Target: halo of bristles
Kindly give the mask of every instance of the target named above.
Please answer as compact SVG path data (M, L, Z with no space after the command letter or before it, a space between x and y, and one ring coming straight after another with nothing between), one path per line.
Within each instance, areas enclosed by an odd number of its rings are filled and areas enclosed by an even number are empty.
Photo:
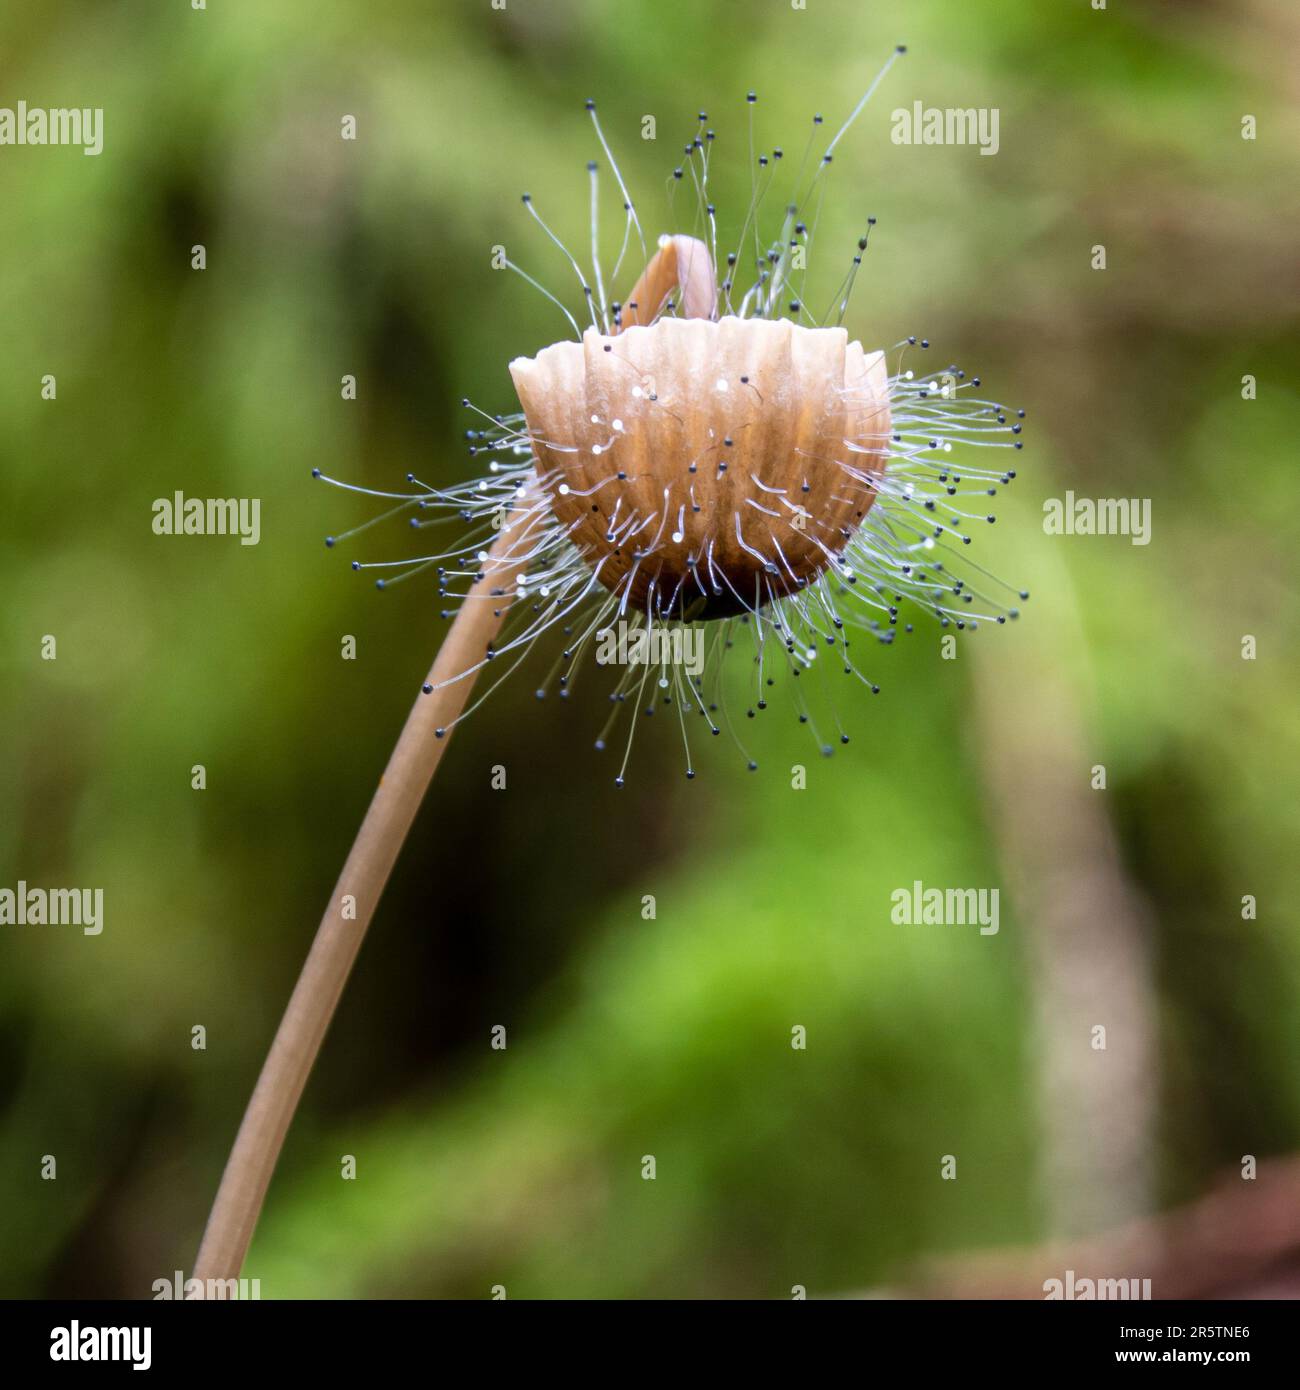
M880 687L864 654L914 629L907 610L927 611L942 627L969 630L1014 619L1027 597L968 558L974 528L995 522L988 499L1012 481L1024 415L977 395L981 383L955 366L919 373L907 364L930 344L914 337L869 353L840 326L874 217L823 322L810 319L793 277L812 240L798 208L811 206L839 141L901 51L893 55L817 162L804 198L785 207L778 241L755 256L752 282L738 290L739 250L718 259L718 226L707 180L714 135L704 114L676 180L690 173L707 237L662 236L625 302L609 299L634 241L645 248L638 215L589 101L588 110L623 199L625 226L618 258L608 279L599 261L598 168L591 164L592 281L525 195L525 207L577 275L589 324L584 330L558 297L512 265L565 313L576 337L510 364L522 412L490 415L465 402L478 419L465 435L480 477L439 487L408 474L406 491L380 492L327 478L337 486L392 502L379 516L327 542L332 546L396 516L439 539L404 560L352 561L385 589L425 573L435 579L444 620L468 602L509 610L499 636L456 680L497 664L503 672L459 718L464 720L546 637L558 636L558 651L536 694L568 696L578 673L618 626L622 643L648 654L615 669L611 715L596 744L603 749L627 706L650 715L665 705L675 712L692 777L689 727L696 720L739 743L720 675L725 654L739 646L753 666L746 716L757 717L776 681L789 676L797 716L830 754L802 687L836 671L877 694ZM782 151L751 157L755 190L738 239L757 239L758 211ZM637 718L633 714L616 782L623 781ZM688 632L703 650L701 662L682 658ZM479 585L490 551L498 584ZM837 742L850 741L834 713Z

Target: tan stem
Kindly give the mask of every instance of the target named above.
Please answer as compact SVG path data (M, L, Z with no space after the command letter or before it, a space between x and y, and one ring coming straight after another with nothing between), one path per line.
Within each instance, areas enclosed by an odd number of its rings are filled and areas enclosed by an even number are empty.
M712 258L704 241L684 235L665 235L660 238L658 250L645 267L622 310L620 329L653 323L669 296L680 292L680 299L676 306L677 317L713 319L717 305L717 283Z
M522 553L540 515L540 504L531 492L494 543L480 576L460 608L427 678L432 691L418 695L380 781L330 900L251 1097L226 1166L195 1263L193 1278L200 1281L236 1278L240 1273L284 1139L378 901L475 680L473 673L500 627L514 591L509 555ZM344 897L355 901L355 917L344 915Z

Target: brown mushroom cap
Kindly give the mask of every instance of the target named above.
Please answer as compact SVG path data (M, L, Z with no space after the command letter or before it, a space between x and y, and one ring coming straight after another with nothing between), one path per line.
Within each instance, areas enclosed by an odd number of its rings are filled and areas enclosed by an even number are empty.
M801 589L819 577L862 521L876 496L873 481L884 469L890 425L887 373L882 352L868 354L840 328L806 328L785 320L661 318L651 326L632 325L615 338L589 328L581 343L561 342L510 365L543 481L555 514L611 592L629 592L629 607L662 616L709 618L744 612Z

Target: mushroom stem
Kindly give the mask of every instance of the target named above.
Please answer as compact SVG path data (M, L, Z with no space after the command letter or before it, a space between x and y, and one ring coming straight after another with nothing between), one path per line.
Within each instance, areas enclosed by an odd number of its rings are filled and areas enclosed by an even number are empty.
M541 509L531 488L502 530L438 652L425 683L433 689L417 696L339 877L247 1107L217 1192L195 1263L193 1278L198 1281L232 1279L240 1273L285 1137L351 969L394 864L472 688L477 668L501 625L513 595L513 584L503 579L537 521Z
M712 319L716 316L717 290L715 270L710 252L703 241L685 235L660 236L659 249L647 264L622 311L621 329L654 323L668 298L680 289L680 297L675 306L678 317Z

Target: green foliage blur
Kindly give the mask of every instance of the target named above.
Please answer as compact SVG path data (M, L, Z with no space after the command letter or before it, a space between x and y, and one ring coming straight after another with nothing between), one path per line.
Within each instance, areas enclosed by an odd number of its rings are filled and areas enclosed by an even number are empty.
M351 839L445 625L423 579L381 595L347 562L406 554L400 523L329 552L321 541L374 515L367 501L311 481L311 468L372 487L470 477L462 396L490 411L514 408L507 363L568 333L556 307L490 260L496 245L575 308L569 271L519 205L525 189L564 239L585 245L591 96L649 233L694 229L695 194L670 176L704 109L715 132L710 192L732 237L750 198L745 91L757 90L756 145L801 157L814 110L833 132L898 41L910 47L839 148L813 245L817 307L831 300L869 215L878 218L845 324L870 348L921 335L1029 415L1018 477L971 554L1032 594L1019 624L962 635L950 661L931 622L867 659L883 693L836 692L850 744L825 761L783 692L744 730L758 774L727 739L694 741L698 776L687 783L676 723L644 721L623 791L592 744L607 707L597 671L563 704L533 698L553 650L499 689L457 734L378 914L289 1138L247 1266L266 1296L693 1297L833 1294L895 1285L926 1258L1039 1242L1056 1232L1046 1109L1063 1047L1124 1116L1124 1028L1095 1054L1085 1033L1054 1039L1043 916L1089 878L1093 838L1115 848L1097 871L1121 888L1152 1042L1144 1139L1152 1208L1188 1200L1250 1152L1262 1160L1300 1147L1300 965L1294 871L1300 804L1296 662L1297 152L1287 64L1300 19L1285 0L1030 4L549 0L174 4L5 4L0 19L0 102L104 107L105 151L0 147L0 884L102 885L105 931L0 926L0 1294L149 1297L151 1282L189 1267L243 1106ZM262 542L154 536L151 502L174 493L262 498ZM1002 887L1002 930L894 925L889 894L914 882ZM1152 541L1044 535L1041 504L1065 494L1152 499ZM914 103L1000 110L1000 152L892 144L890 114ZM1071 962L1116 923L1100 908L1071 929ZM617 250L618 200L607 185L606 256ZM1108 1023L1104 988L1083 1016ZM743 716L744 659L731 678Z

